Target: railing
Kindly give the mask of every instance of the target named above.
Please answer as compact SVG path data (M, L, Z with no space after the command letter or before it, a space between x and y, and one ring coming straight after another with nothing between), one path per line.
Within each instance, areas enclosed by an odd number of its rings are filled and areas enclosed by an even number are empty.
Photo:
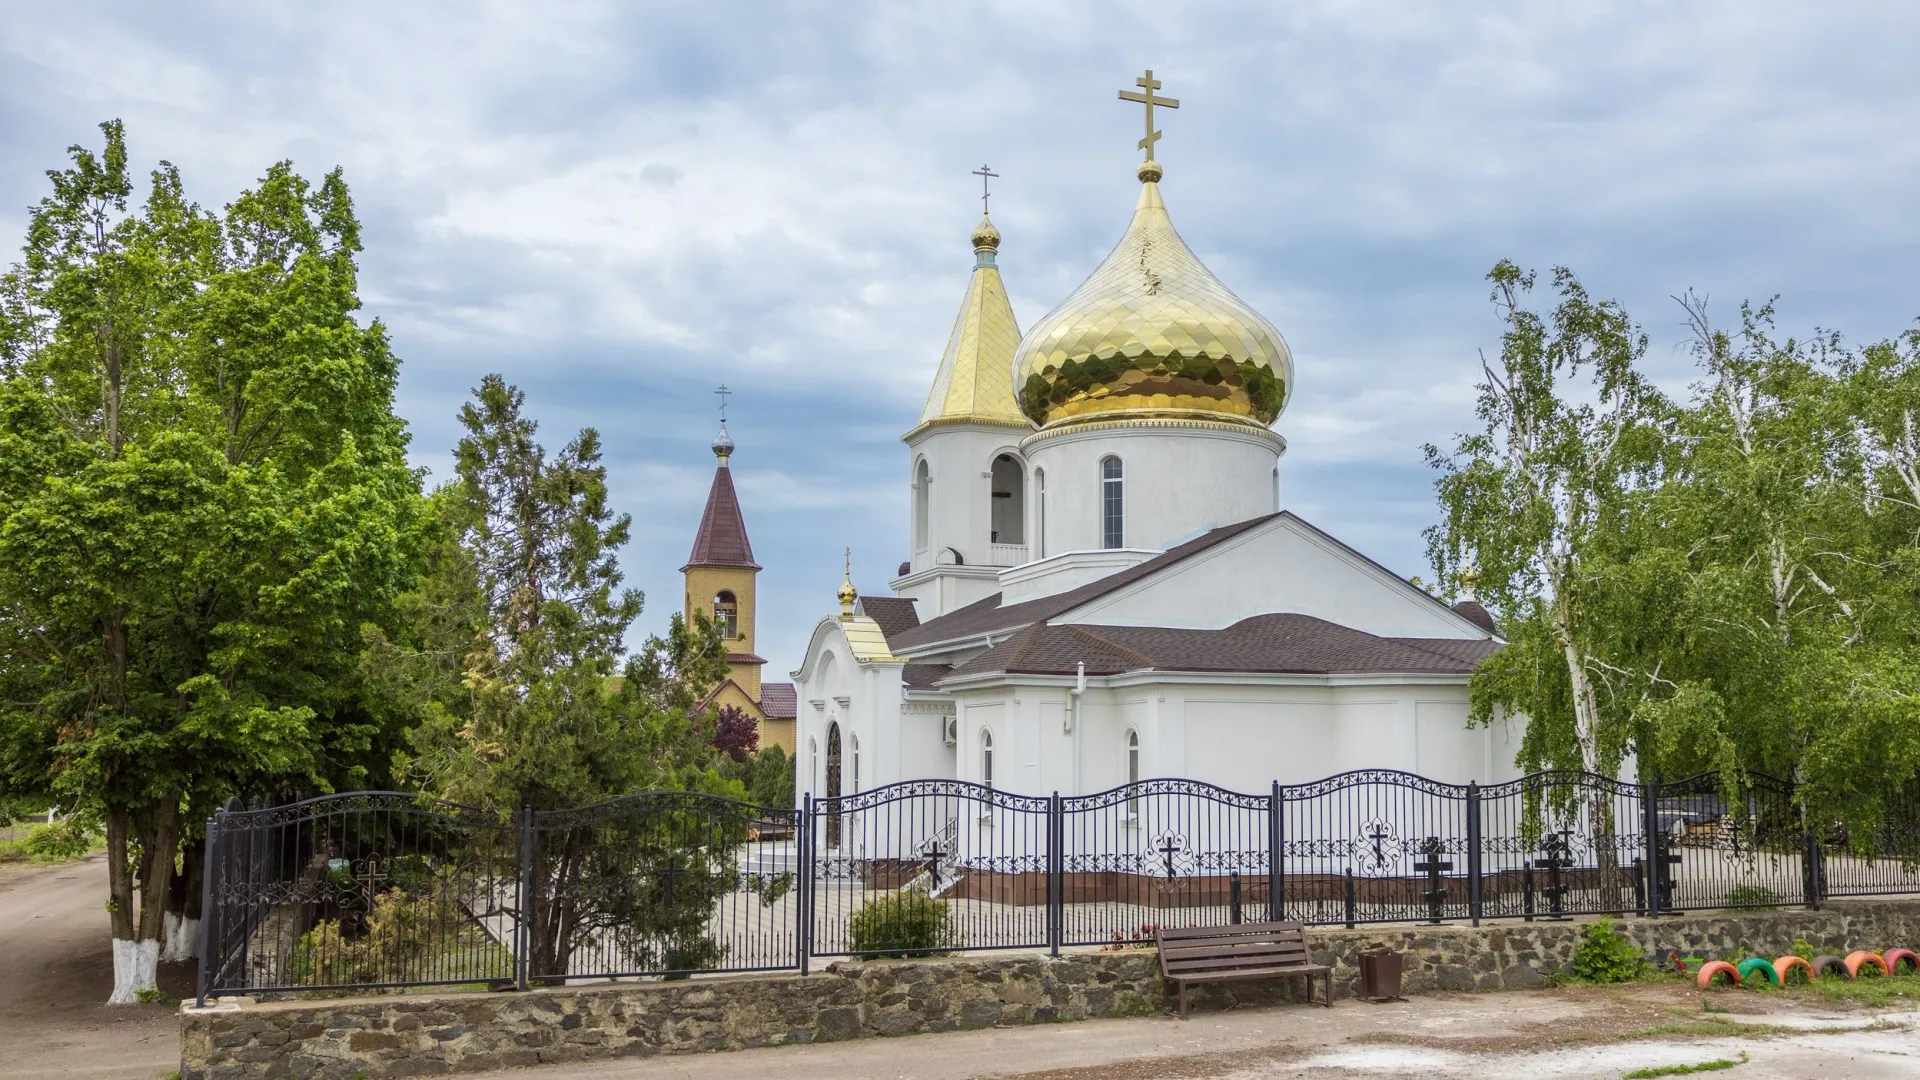
M1711 773L1672 783L1629 783L1577 772L1544 772L1499 785L1451 785L1396 771L1364 771L1248 794L1181 779L1156 779L1088 796L1017 795L962 781L919 780L834 798L804 797L800 808L764 807L693 792L647 792L573 810L499 814L407 793L360 792L251 811L232 805L209 821L199 996L452 984L522 989L583 978L676 977L722 971L808 970L812 958L1068 946L1150 939L1155 926L1207 926L1274 917L1320 924L1558 918L1597 913L1661 914L1707 908L1819 905L1826 897L1920 891L1920 804L1899 798L1873 828L1808 827L1791 784L1756 775L1729 786Z
M989 548L989 565L1007 567L1022 565L1027 562L1027 545L1020 544L990 543Z

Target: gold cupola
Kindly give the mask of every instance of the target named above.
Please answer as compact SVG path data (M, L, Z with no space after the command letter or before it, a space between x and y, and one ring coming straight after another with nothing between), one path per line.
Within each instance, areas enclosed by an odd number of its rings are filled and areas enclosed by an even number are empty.
M1108 257L1068 298L1026 332L1015 353L1012 372L1020 408L1034 423L1053 428L1080 422L1134 418L1191 418L1269 426L1281 414L1293 387L1293 363L1289 348L1276 328L1217 279L1191 251L1173 227L1160 193L1161 164L1148 159L1138 169L1143 188L1129 228Z
M1010 363L1021 337L995 259L1002 235L985 214L971 235L976 264L918 424L904 438L911 438L927 426L970 423L1030 428L1015 402Z

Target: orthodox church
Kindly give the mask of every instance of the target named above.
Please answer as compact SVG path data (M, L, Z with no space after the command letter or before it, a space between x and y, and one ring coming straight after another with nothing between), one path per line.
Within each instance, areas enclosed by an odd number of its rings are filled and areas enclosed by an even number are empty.
M1273 428L1295 393L1294 359L1280 331L1215 277L1176 232L1163 197L1151 108L1171 106L1149 74L1126 99L1148 103L1146 154L1133 218L1108 257L1053 310L1021 334L996 262L1002 236L985 214L971 236L975 264L921 416L905 435L911 549L884 597L841 585L840 610L817 623L795 678L796 792L837 796L904 779L957 778L1024 793L1088 794L1147 777L1184 777L1250 793L1361 768L1397 768L1456 783L1510 779L1523 719L1468 728L1468 676L1501 643L1488 614L1471 600L1451 607L1284 508L1279 464L1288 444Z

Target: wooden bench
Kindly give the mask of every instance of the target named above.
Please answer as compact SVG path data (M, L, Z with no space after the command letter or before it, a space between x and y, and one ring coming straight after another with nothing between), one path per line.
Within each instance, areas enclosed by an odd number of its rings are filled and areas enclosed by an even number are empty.
M1190 983L1296 977L1304 978L1310 1004L1314 976L1323 980L1323 1006L1331 1007L1331 967L1313 963L1306 942L1304 923L1292 921L1178 929L1161 928L1155 933L1163 981L1177 986L1180 1018L1188 1018L1187 988Z

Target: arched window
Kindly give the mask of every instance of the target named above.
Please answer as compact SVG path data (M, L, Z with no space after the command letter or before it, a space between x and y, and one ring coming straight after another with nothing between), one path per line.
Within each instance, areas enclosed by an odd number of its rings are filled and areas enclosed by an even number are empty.
M1102 546L1108 549L1124 548L1124 506L1122 461L1117 457L1109 456L1101 460L1101 502Z
M990 730L983 728L980 734L982 783L990 788L994 785L993 759L994 753L992 736Z
M716 594L713 601L713 618L720 631L722 639L733 639L738 637L738 607L735 595L730 591L723 590Z
M913 547L916 552L925 551L929 544L929 522L930 470L925 460L921 459L917 465L912 486L913 502Z
M1277 463L1272 470L1273 511L1277 513L1280 509L1280 479Z
M1036 559L1045 557L1046 551L1045 539L1046 487L1044 469L1035 469L1034 551L1032 557Z
M993 460L990 470L990 543L1004 545L1025 545L1023 516L1025 511L1024 466L1011 454L1000 454Z
M851 752L851 769L849 778L851 786L849 794L857 794L861 789L861 763L860 742L857 735L849 734L849 748Z
M820 760L818 740L810 736L808 742L809 757L808 772L809 776L808 791L820 790Z
M1136 731L1130 729L1126 732L1125 745L1126 784L1131 785L1137 784L1141 777L1141 754L1139 737ZM1138 798L1130 791L1127 806L1128 814L1136 814L1138 810Z

